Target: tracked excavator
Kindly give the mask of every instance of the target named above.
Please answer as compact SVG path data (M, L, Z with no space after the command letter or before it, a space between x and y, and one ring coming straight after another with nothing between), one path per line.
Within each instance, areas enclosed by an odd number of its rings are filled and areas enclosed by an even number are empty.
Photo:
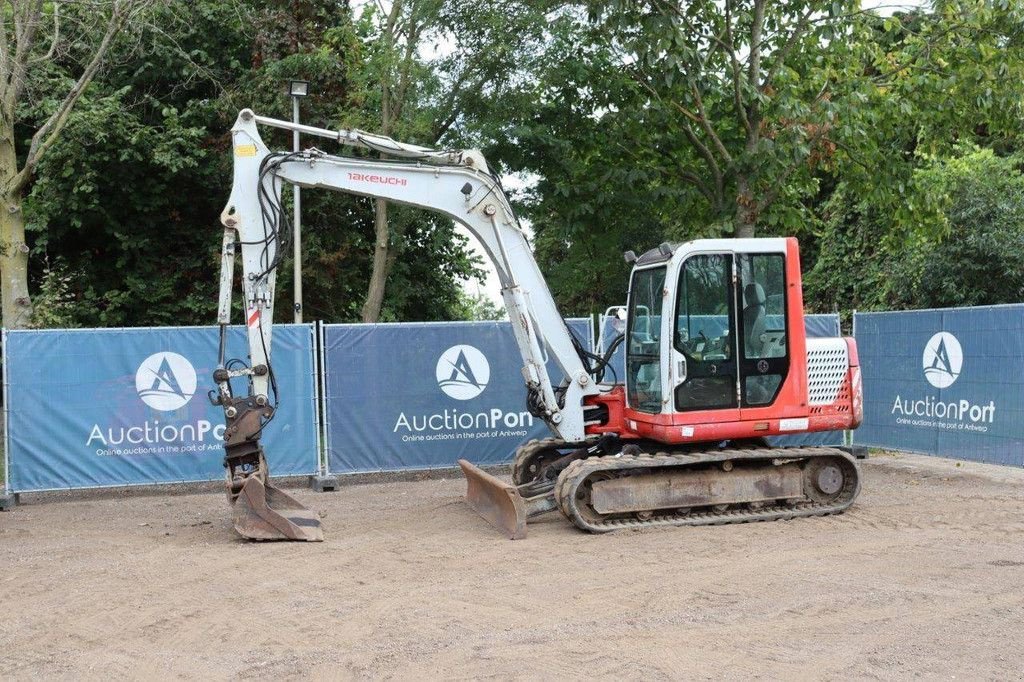
M478 150L433 150L357 130L328 130L264 117L243 109L232 128L235 181L221 218L224 229L219 315L222 337L213 401L224 408L228 492L238 533L252 539L321 540L323 535L318 517L271 483L259 437L276 412L276 379L270 361L275 274L290 232L280 198L284 182L304 188L325 188L436 211L467 227L495 266L520 357L529 413L547 423L553 437L524 443L515 453L510 484L460 459L467 482L466 500L477 513L512 539L525 537L528 518L558 510L583 531L603 532L624 528L720 524L832 514L848 509L860 491L859 465L848 453L832 447L771 447L770 436L857 428L862 418L862 388L856 345L852 338L808 339L805 334L798 244L794 238L712 239L663 244L641 255L624 254L632 269L623 332L602 355L589 351L565 325L502 186ZM229 320L235 254L240 254L249 361L225 360L223 339ZM259 125L289 130L381 156L333 155L312 147L298 152L271 152L258 134ZM611 354L624 344L625 376L618 378ZM247 395L233 395L231 379L247 379Z

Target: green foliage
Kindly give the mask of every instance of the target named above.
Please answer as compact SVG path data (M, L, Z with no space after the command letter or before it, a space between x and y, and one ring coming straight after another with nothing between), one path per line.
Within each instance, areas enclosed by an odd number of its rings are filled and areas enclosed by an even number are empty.
M63 262L47 263L44 268L38 292L34 300L32 323L28 327L38 329L75 327L75 303L71 288L72 278Z
M961 157L941 161L927 170L944 189L944 217L948 226L945 239L924 242L919 260L920 281L914 303L924 307L941 307L1021 302L1024 298L1024 179L1020 158L998 158L989 150L979 150Z
M648 97L644 107L660 111L659 148L673 150L672 163L663 170L666 179L692 185L711 220L739 236L752 236L757 228L791 233L798 230L802 217L801 202L817 191L814 169L827 165L833 148L829 138L844 121L837 118L836 109L850 94L846 83L834 79L834 72L850 59L847 38L858 23L857 2L733 0L724 3L707 0L682 4L655 1L608 0L591 3L592 16L611 29L606 41L619 60L622 71L637 83Z
M1019 158L999 158L990 150L969 150L959 156L932 162L916 174L941 207L942 232L937 234L918 234L908 240L891 233L891 218L865 200L849 201L846 192L837 192L828 204L829 218L821 246L822 254L805 278L805 295L813 310L859 310L965 306L1019 302L1024 299L1024 179Z
M74 110L64 135L45 158L26 204L37 291L48 281L41 266L48 255L66 263L68 291L77 303L67 324L109 326L208 324L214 320L221 230L218 218L231 185L230 127L239 109L249 106L267 115L291 118L291 102L284 94L285 80L299 77L311 81L311 96L302 101L303 120L314 125L365 124L373 120L371 38L360 34L345 4L318 0L261 2L204 0L163 6L142 36L126 35L114 49L113 66L99 76ZM330 192L310 191L303 193L304 298L307 319L356 321L369 275L373 239L372 208L369 200ZM406 236L384 307L384 319L448 319L462 315L458 281L479 273L449 222L421 212L399 210L393 216ZM278 319L291 319L291 259L287 257L279 272ZM290 134L266 131L265 139L272 148L291 148ZM27 115L41 119L52 106L45 97L34 101ZM47 76L62 83L68 76L56 62Z
M630 268L622 259L623 251L654 246L666 238L680 238L697 235L686 217L692 206L694 191L688 186L678 186L664 174L663 155L672 153L655 145L654 136L663 124L659 111L645 111L643 94L632 80L624 76L613 54L604 47L600 31L572 13L564 13L549 24L549 40L544 51L533 58L538 78L520 84L517 91L507 95L504 119L499 119L500 129L484 131L496 142L487 150L489 158L501 158L508 169L524 172L523 178L535 181L519 196L522 215L532 224L537 258L565 315L585 315L614 303L625 303Z
M1020 122L1024 115L1024 4L978 0L940 0L932 6L883 18L860 10L859 2L806 0L667 3L641 0L547 1L406 0L400 7L398 39L387 38L379 5L313 0L203 0L159 5L143 33L120 35L109 62L74 108L63 136L44 158L25 204L35 289L40 294L37 325L154 325L210 323L215 315L221 211L231 182L229 127L241 107L284 118L291 116L284 80L309 79L313 94L302 101L302 120L315 125L380 129L386 89L402 88L401 111L391 113L388 132L405 141L449 147L481 146L493 170L522 180L514 204L533 232L537 258L565 315L584 315L626 301L629 268L620 254L670 241L731 235L741 228L800 237L808 307L814 310L898 308L1019 301L1022 296ZM390 275L381 320L475 319L496 313L463 293L458 283L481 273L449 221L420 211L392 206ZM374 235L371 201L323 191L303 193L304 292L307 319L358 320L370 277ZM67 89L79 55L73 49L39 64L35 88L19 111L21 141L58 105L53 95ZM292 291L290 258L279 270L278 319L290 318ZM271 148L291 148L288 134L267 132Z
M470 294L462 292L460 299L460 314L458 319L473 321L498 321L507 319L504 309L499 307L488 297L480 293Z

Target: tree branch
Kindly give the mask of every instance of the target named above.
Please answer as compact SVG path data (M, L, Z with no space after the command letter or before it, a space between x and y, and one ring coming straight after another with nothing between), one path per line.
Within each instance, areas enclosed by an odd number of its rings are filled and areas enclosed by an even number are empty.
M715 181L715 192L717 197L724 195L724 178L719 165L713 154L709 148L701 142L695 131L689 125L684 124L682 129L689 142L706 161L711 171Z
M736 108L737 114L744 129L749 135L751 131L751 126L745 106L742 100L742 81L740 64L736 54L731 24L732 20L732 0L725 0L725 34L729 45L728 49L733 75L733 84L734 104Z
M59 2L53 2L53 19L54 27L50 46L44 56L33 59L30 63L36 63L44 61L49 61L55 55L57 47L59 43L60 33L60 26L59 11L61 6Z
M774 80L778 73L784 65L786 59L799 40L806 32L810 25L810 18L814 11L809 9L798 21L795 27L783 45L776 54L773 63L764 79L759 85L762 89L770 85Z
M699 89L693 81L691 81L691 91L695 98L702 127L711 140L714 146L727 165L732 165L732 157L715 131L707 115Z
M772 188L757 202L756 211L759 214L765 210L773 203L784 188L787 180L798 167L807 161L808 155L806 155L793 161L780 175L776 175L772 180ZM811 148L823 139L830 128L828 125L819 125L814 134L809 137L809 148Z
M644 78L638 77L633 68L625 67L628 74L652 96L658 101L664 103L665 101L661 96ZM687 118L696 123L700 124L700 117L673 99L667 102ZM643 68L638 65L633 66L643 72ZM646 71L643 75L648 78Z
M32 137L23 167L15 177L7 191L11 192L23 189L29 180L40 160L49 148L54 144L65 125L72 109L94 77L106 55L114 38L133 13L148 3L125 0L122 2L114 2L104 35L84 70L57 108Z
M755 150L759 140L762 117L759 98L761 92L760 87L762 48L762 35L764 30L765 14L765 0L755 0L750 33L750 51L748 59L748 69L747 84L748 92L754 93L746 113L748 122L745 149L748 154Z
M6 90L8 86L10 70L10 49L8 33L8 23L6 10L0 14L0 94L5 102L6 96Z
M692 185L707 199L717 213L720 206L719 199L714 190L710 187L698 176L690 171L680 168L678 174L678 176Z
M12 2L12 12L15 42L14 47L14 54L6 85L4 106L11 120L14 120L14 109L23 91L24 87L28 58L33 46L34 38L38 21L33 19L41 13L43 0L24 0L20 3Z
M424 22L417 22L419 5L414 3L409 17L406 38L405 51L400 69L399 78L395 100L394 115L395 120L399 119L404 106L407 92L410 82L410 77L419 40L424 27Z
M394 0L390 12L388 13L383 33L385 42L386 57L388 62L383 72L381 86L382 95L381 106L381 133L387 135L391 133L392 111L391 70L390 57L395 45L395 28L402 5L402 0Z

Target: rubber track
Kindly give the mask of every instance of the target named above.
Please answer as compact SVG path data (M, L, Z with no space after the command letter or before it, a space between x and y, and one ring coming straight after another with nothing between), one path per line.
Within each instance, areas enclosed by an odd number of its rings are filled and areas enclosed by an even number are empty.
M586 447L597 440L596 438L584 441L569 443L559 438L550 437L541 439L533 439L517 448L514 458L512 470L512 478L514 485L522 485L534 479L528 477L527 465L530 459L535 453L547 449L565 449Z
M673 455L662 452L653 454L606 456L572 462L560 475L555 490L556 500L563 514L579 528L596 533L600 533L627 528L715 525L819 516L841 513L851 505L860 492L860 473L856 460L845 452L833 448L816 447L812 448L768 448L733 450L721 450ZM576 491L588 477L598 472L673 467L682 468L729 460L797 461L819 457L843 459L848 466L844 467L845 483L840 495L835 501L826 503L807 501L792 505L784 503L753 509L745 508L722 511L695 511L685 515L678 515L670 510L654 511L651 519L621 518L593 521L584 517L579 509Z

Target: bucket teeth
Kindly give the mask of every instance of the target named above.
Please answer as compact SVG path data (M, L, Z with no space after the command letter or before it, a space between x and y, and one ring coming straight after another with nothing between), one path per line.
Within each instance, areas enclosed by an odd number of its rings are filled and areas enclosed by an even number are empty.
M269 483L265 484L256 476L250 476L239 493L234 505L233 514L233 521L236 531L245 538L259 541L278 540L289 540L318 542L324 539L319 515L301 504L294 498Z
M459 460L459 464L466 478L467 484L466 499L469 506L488 522L512 539L522 539L526 537L526 526L527 512L525 502L515 487L500 480L465 460Z

